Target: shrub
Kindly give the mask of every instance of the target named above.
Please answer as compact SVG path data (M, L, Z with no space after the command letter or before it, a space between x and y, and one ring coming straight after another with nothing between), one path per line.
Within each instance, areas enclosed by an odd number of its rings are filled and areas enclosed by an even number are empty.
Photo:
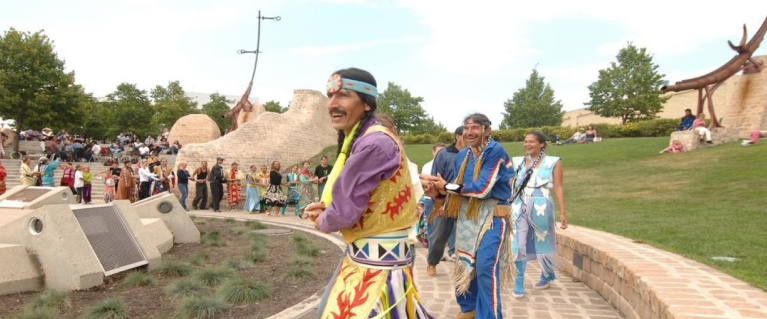
M206 224L206 221L202 219L198 219L194 220L194 223L198 225L202 225Z
M209 289L198 280L189 279L189 280L178 281L174 282L167 286L165 290L168 295L176 299L181 299L191 297L201 297L206 295L209 293Z
M151 286L156 283L156 279L152 276L142 271L131 271L123 280L123 284L132 287L142 287Z
M318 256L321 254L321 250L312 242L302 242L296 244L296 252L300 255L309 256L313 257Z
M261 233L251 233L247 236L253 245L268 246L271 242L271 237L268 235Z
M221 315L228 310L229 306L224 301L219 298L209 297L198 297L196 298L190 298L183 300L177 309L177 316L183 318L211 319Z
M243 278L234 278L225 282L217 291L216 296L231 304L246 304L256 302L270 297L272 292L271 286L266 284Z
M10 317L10 319L56 319L61 317L58 311L55 309L47 307L27 307L21 314L14 316Z
M173 260L163 260L152 272L161 276L172 277L180 277L187 276L191 272L191 268L189 265Z
M305 267L291 267L286 270L285 278L290 281L299 281L309 279L315 279L316 275L312 269Z
M201 239L202 242L204 242L212 240L217 240L222 239L222 235L220 231L218 230L214 230L210 232L203 235Z
M640 136L645 137L665 136L669 135L674 132L675 128L678 124L678 120L668 119L655 119L653 120L648 120L644 121L636 122Z
M210 257L209 254L208 254L204 252L200 252L192 256L189 260L190 265L199 266L203 264L208 261Z
M44 292L38 295L29 301L28 306L34 309L42 308L61 309L67 309L71 308L71 300L68 295L68 293L64 291L60 291L53 289L49 289ZM44 311L40 313L44 313Z
M298 232L294 232L290 237L291 241L295 244L301 243L304 242L308 242L310 241L308 237L304 233Z
M256 246L252 246L250 250L245 254L244 258L247 260L254 262L261 262L266 261L268 253L265 249L257 248Z
M246 227L241 226L237 227L234 227L230 229L230 232L233 234L237 235L241 235L245 234L249 229Z
M99 302L87 310L82 318L87 319L126 319L130 318L129 310L122 299L118 298L110 298Z
M246 221L245 226L251 229L252 230L266 229L268 227L261 223L262 222L257 221L249 220L251 221Z
M236 220L233 218L226 218L225 217L224 222L232 224L230 223L236 223Z
M638 126L636 123L626 123L625 125L621 125L618 130L621 137L636 137L640 136Z
M233 274L231 270L227 268L204 268L196 271L191 275L192 279L197 280L204 284L208 286L215 286L222 283L233 276Z
M241 271L245 269L250 268L253 266L251 263L244 261L240 259L227 259L225 263L225 267L232 269L232 270Z
M297 267L309 267L313 266L313 259L309 257L300 255L296 255L291 259L290 264Z
M210 247L223 247L227 245L225 240L223 238L219 238L217 239L212 239L205 241L205 244Z

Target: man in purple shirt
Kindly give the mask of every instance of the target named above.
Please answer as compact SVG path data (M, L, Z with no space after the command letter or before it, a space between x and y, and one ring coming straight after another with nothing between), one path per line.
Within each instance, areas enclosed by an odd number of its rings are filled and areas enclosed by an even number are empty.
M324 232L341 232L347 245L347 253L336 271L319 305L320 318L348 317L361 318L371 318L390 313L415 315L399 318L420 319L431 318L420 303L413 279L413 247L408 241L408 231L417 221L412 185L401 145L396 142L391 131L383 127L375 118L377 89L375 79L368 71L352 68L335 72L328 83L328 110L332 119L333 128L339 132L338 158L329 176L320 201L306 206L304 217L314 220L314 227ZM385 291L388 298L380 298Z

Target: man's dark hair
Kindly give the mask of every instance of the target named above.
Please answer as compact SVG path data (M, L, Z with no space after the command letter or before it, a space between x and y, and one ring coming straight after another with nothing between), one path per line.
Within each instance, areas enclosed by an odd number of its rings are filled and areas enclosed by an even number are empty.
M377 83L372 74L364 70L356 68L347 68L335 72L332 74L338 74L343 78L360 81L371 85L377 87ZM371 95L355 92L357 91L351 91L356 93L363 102L372 108L370 111L365 111L360 123L360 127L364 126L368 121L374 118L374 114L377 107L377 99ZM340 154L345 137L343 130L339 130L338 135L338 143L337 154ZM361 135L362 130L358 130L353 138L351 145L355 143L357 138ZM351 150L351 146L346 155L348 157Z
M321 158L321 160L329 159L327 155L323 155Z
M692 113L691 109L687 108L689 109L685 109L685 112L689 112Z
M487 128L489 128L492 124L488 117L483 114L479 113L469 114L464 120L463 123L465 124L469 121L471 121L477 124L479 124L483 125Z

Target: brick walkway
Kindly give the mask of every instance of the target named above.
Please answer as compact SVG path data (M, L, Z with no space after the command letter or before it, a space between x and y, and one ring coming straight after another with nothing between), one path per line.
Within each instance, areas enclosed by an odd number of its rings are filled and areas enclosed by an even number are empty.
M532 286L537 280L540 275L540 271L536 263L531 263L526 274L526 297L522 299L512 299L510 288L503 292L502 298L504 314L504 318L554 319L559 318L568 319L591 318L597 319L622 318L615 309L606 302L603 298L580 282L576 282L573 278L561 272L557 272L558 280L553 282L551 288L544 290L533 290ZM416 269L416 280L417 286L428 311L435 318L453 318L460 311L453 295L449 275L452 271L453 262L442 262L438 267L438 276L429 278L425 274L427 250L418 243ZM192 214L200 216L211 216L223 218L227 217L278 222L311 227L311 223L293 216L277 217L269 217L262 214L253 215L240 212L233 212L213 213L209 211L193 211ZM315 314L307 313L299 318L316 318Z

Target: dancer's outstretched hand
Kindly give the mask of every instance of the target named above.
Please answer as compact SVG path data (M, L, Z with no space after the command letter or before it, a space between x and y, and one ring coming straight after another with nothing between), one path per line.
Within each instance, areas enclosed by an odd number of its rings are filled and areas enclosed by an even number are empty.
M306 207L303 217L309 219L313 221L326 209L325 205L321 202L316 202L314 203L310 204Z

